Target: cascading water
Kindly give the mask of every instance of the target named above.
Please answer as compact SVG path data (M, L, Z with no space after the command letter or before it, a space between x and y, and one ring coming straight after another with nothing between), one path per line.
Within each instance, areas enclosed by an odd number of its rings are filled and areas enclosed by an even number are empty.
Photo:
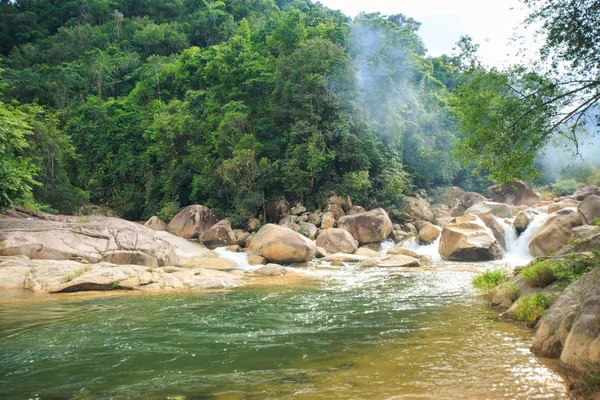
M497 219L500 224L504 227L505 235L506 251L504 255L504 261L513 267L519 265L524 265L530 262L534 258L529 251L529 244L533 238L548 219L549 215L544 213L540 213L534 217L532 221L528 225L525 231L522 232L518 237L511 220L509 224L501 219Z
M244 252L236 252L228 251L225 247L215 248L214 250L218 255L233 262L238 266L240 270L247 271L251 272L254 271L260 267L260 265L254 266L249 265L248 260L248 254Z

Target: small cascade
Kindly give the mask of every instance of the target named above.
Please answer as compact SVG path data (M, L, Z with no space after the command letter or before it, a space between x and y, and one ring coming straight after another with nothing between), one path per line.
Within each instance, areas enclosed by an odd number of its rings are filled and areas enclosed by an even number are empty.
M262 266L261 265L257 266L253 266L249 265L248 260L248 254L244 252L235 252L229 251L224 247L220 247L213 250L215 252L221 257L229 260L234 262L238 266L240 270L252 272Z
M395 247L396 245L396 244L393 240L389 239L381 243L381 248L379 252L381 254L387 254L387 251L391 248Z
M524 265L530 262L534 258L529 251L529 244L534 237L549 217L549 214L543 214L536 215L527 227L528 228L517 237L513 226L502 222L504 224L505 232L506 251L504 257L504 261L513 266Z
M434 261L438 261L442 259L439 253L439 245L441 238L441 233L436 240L432 243L427 245L421 245L416 241L411 240L407 240L401 243L400 246L411 250L421 255L426 255L430 257Z

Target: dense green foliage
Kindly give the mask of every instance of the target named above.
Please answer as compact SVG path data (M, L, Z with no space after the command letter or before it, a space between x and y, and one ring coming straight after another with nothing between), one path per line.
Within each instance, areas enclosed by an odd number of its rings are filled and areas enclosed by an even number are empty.
M464 182L472 190L468 172L453 159L451 153L455 140L455 124L447 106L450 91L456 88L459 70L457 58L428 58L417 32L419 23L402 15L361 14L353 21L339 12L306 1L280 2L265 0L192 1L136 0L76 0L68 2L45 1L0 2L3 102L30 115L17 134L23 143L8 151L24 152L28 145L31 158L22 158L20 188L6 195L21 202L35 178L44 185L34 189L36 201L62 212L71 212L86 201L113 208L123 217L137 219L159 213L166 218L178 207L193 203L205 204L220 214L234 214L234 224L259 214L264 202L282 196L314 206L331 192L347 195L366 207L385 206L392 215L400 215L403 194L413 188L431 188Z
M490 69L479 64L473 56L477 49L469 40L463 40L463 50L468 57L462 59L471 61L461 79L461 84L452 101L455 114L461 123L461 138L458 152L462 158L472 160L480 168L490 171L492 177L500 181L508 182L514 178L531 179L537 175L535 160L537 154L547 146L553 138L563 136L571 141L575 154L580 153L581 138L586 131L596 133L600 122L597 107L600 100L600 54L597 50L600 30L600 0L569 1L522 0L533 9L527 21L540 26L539 33L545 40L541 49L541 61L530 67L513 67L506 70Z
M491 302L493 298L504 283L508 281L510 277L508 271L504 269L493 269L481 273L474 277L472 284L476 290L486 301Z

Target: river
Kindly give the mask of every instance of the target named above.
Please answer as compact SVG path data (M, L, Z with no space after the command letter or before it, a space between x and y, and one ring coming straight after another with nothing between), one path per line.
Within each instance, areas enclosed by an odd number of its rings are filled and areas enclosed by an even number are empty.
M529 352L533 331L513 323L499 321L496 313L486 307L470 286L475 272L503 265L503 262L469 265L443 262L434 258L434 267L425 269L361 269L353 264L335 268L323 263L297 272L307 278L283 284L254 285L227 291L150 294L112 293L40 296L21 292L6 292L0 299L0 398L5 399L323 399L524 399L567 398L565 382L550 360L536 358ZM234 253L227 255L243 265L244 257ZM435 255L434 247L420 249Z

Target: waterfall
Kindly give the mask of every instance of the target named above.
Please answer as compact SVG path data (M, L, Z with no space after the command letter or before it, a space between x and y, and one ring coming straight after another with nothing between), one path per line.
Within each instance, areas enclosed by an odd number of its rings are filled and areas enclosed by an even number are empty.
M540 213L534 217L527 227L526 230L517 237L513 226L502 221L505 231L505 235L506 251L504 255L504 260L509 264L513 266L524 265L530 262L534 258L531 254L528 247L530 242L550 216L544 213Z
M248 254L244 252L235 252L229 251L224 247L220 247L213 250L215 252L221 257L229 260L234 262L238 266L240 270L247 271L253 271L261 267L263 265L253 266L249 265L248 260Z

